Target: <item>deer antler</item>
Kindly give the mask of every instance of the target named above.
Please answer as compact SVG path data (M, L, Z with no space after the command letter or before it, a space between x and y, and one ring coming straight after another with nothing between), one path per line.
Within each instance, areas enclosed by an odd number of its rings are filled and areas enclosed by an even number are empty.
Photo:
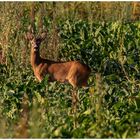
M43 41L47 36L47 31L46 31L42 33L41 33L40 37Z
M27 38L25 39L32 40L34 37L34 31L32 26L30 24L28 27L28 31L25 37Z

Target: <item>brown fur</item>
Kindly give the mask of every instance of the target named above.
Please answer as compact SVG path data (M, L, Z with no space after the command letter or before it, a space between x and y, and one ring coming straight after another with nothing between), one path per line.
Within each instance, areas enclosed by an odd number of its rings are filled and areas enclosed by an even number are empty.
M78 61L60 62L51 61L46 59L44 59L40 57L39 49L42 39L43 41L44 35L44 34L37 38L30 34L28 38L31 40L31 64L35 75L37 79L41 82L47 73L48 75L49 73L49 81L58 81L63 83L68 81L74 88L76 87L87 86L87 82L89 75L91 71L89 67L86 65Z

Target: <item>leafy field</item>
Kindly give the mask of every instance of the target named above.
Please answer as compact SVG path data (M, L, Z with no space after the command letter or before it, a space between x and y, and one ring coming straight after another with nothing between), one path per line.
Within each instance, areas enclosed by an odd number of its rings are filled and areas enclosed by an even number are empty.
M18 26L13 26L12 31L8 36L8 43L4 42L0 44L0 50L4 51L3 63L0 64L0 118L0 138L15 138L19 137L30 138L140 138L140 21L130 23L118 21L110 22L97 22L77 19L71 20L69 19L57 20L57 30L59 41L59 50L57 53L58 58L63 61L74 60L78 60L82 61L90 66L92 71L88 82L90 86L86 89L79 88L77 93L79 100L76 113L72 114L71 101L71 97L72 87L68 84L61 84L57 82L52 83L48 83L47 77L40 83L37 82L34 75L29 62L30 54L30 46L24 35L26 34L27 30L26 28L29 23L26 19L26 15L21 22L21 27L24 27L17 31L15 27ZM45 18L44 24L48 29L48 38L51 38L51 23L50 19ZM41 54L43 55L43 50L47 49L44 42L41 47Z

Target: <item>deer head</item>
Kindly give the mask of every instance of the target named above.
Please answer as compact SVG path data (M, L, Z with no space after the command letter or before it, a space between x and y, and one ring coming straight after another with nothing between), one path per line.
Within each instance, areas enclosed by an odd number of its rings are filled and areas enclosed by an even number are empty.
M26 37L31 43L31 47L35 50L33 51L38 51L42 41L46 38L47 34L47 32L44 32L37 36L35 36L32 32L28 32L26 36Z

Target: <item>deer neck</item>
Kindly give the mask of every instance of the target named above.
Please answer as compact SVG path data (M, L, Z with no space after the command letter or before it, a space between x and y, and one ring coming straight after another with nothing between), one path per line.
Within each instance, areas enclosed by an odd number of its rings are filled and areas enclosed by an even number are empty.
M39 49L35 51L34 48L31 48L31 64L33 68L33 69L37 67L35 66L37 66L41 63L41 59Z

